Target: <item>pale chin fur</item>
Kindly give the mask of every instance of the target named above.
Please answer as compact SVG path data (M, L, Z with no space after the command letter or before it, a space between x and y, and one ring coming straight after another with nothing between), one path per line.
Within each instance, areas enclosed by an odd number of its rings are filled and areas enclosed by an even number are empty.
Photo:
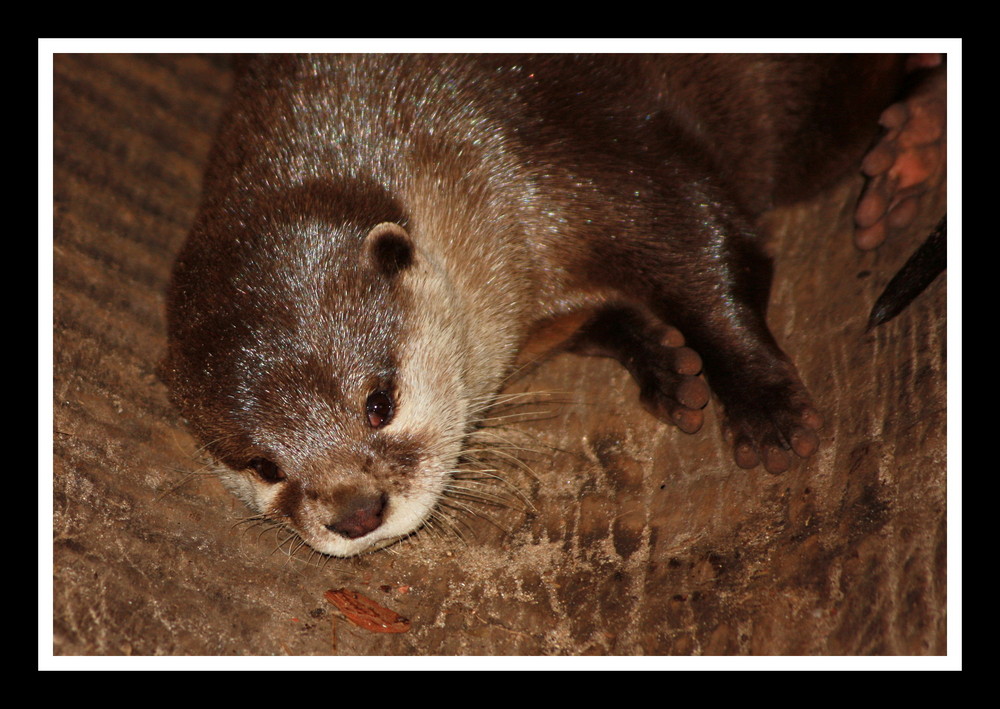
M412 496L393 496L390 501L390 513L384 523L377 529L365 536L357 539L348 539L329 531L319 524L313 530L295 530L310 547L324 554L337 557L348 557L380 549L414 533L423 525L437 502L438 493L428 490Z
M285 524L315 551L335 557L349 557L380 549L412 534L422 526L431 512L438 498L440 491L427 490L415 496L394 497L392 501L393 507L388 519L376 530L362 538L351 540L331 532L320 525L315 529L299 529ZM253 476L242 472L226 471L219 474L225 487L251 509L264 517L271 518L268 513L272 501L280 490L281 484L268 484L255 480ZM439 488L443 488L443 476Z
M321 502L311 502L298 512L305 523L301 526L288 523L272 511L284 483L266 483L246 471L225 471L220 474L225 487L254 511L264 518L280 523L297 534L305 543L318 552L336 557L349 557L379 549L411 535L421 528L432 514L460 452L460 444L450 446L454 451L443 456L429 456L405 492L390 495L386 518L379 527L363 537L350 539L328 530L323 523L330 516Z

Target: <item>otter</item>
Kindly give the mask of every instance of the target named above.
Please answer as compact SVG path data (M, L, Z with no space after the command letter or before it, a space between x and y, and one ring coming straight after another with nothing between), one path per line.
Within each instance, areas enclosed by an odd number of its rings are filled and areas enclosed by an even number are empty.
M754 223L765 209L806 198L856 167L877 137L879 114L899 98L911 68L904 57L875 55L452 56L444 55L274 56L240 57L233 91L205 172L203 201L172 273L167 302L168 352L161 370L173 401L210 453L226 467L223 482L255 511L287 526L324 555L349 556L386 546L417 531L434 511L471 431L513 368L524 343L546 328L567 331L558 346L576 353L617 358L638 382L642 404L654 415L692 434L701 427L710 388L722 406L736 465L779 473L817 450L822 419L790 358L781 349L764 321L773 270ZM867 229L878 229L893 204L877 196L863 203Z

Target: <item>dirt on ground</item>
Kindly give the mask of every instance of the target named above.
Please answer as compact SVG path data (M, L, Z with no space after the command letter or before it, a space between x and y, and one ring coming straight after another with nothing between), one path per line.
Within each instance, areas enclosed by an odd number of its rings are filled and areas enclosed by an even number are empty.
M506 481L493 483L497 504L480 501L453 511L448 522L384 551L344 561L314 555L277 531L243 522L247 512L210 473L155 373L165 347L164 292L173 258L184 239L198 201L202 170L231 76L224 56L123 55L56 55L54 70L54 205L52 541L52 655L61 656L441 656L942 655L947 653L946 276L942 276L899 318L866 334L867 313L882 288L946 210L943 187L910 231L874 253L861 253L851 243L851 208L862 181L851 179L812 203L774 213L776 273L769 318L778 340L793 357L826 419L820 453L782 475L738 469L722 441L716 405L710 403L703 431L689 436L646 415L628 374L613 361L560 355L522 375L509 390L526 394L501 408L495 434L509 444L493 460ZM327 589L355 590L410 620L407 633L374 633L351 624L323 597Z

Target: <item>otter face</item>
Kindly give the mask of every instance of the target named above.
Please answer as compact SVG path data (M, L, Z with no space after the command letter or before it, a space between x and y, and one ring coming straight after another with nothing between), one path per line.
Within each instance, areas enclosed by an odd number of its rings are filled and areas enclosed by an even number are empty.
M386 407L394 406L389 392L379 390L370 395L366 411L372 431L368 436L359 432L352 441L326 447L322 453L297 457L285 431L283 446L269 446L269 457L255 457L243 469L225 474L222 481L250 506L268 519L280 522L294 531L315 550L334 556L350 556L382 547L415 532L426 522L443 490L454 462L436 455L427 440L403 430L392 431L393 420L385 415Z
M335 556L349 556L380 548L415 532L430 519L462 452L469 406L461 352L468 347L462 323L455 319L454 297L441 271L419 254L407 231L396 222L384 222L365 232L342 227L332 240L327 222L306 221L292 225L257 224L251 253L205 254L197 246L215 241L193 237L178 261L170 296L170 349L164 373L173 398L207 448L228 467L222 482L260 516L287 526L318 552ZM245 265L209 282L205 262L220 259Z

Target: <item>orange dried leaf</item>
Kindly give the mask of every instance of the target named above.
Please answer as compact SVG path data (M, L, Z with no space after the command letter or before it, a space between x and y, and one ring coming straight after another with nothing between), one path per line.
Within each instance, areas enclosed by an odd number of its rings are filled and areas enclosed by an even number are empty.
M332 589L325 592L324 597L331 603L352 623L357 626L373 632L388 633L400 633L408 631L410 627L410 621L391 610L380 605L371 599L355 591L346 589Z

